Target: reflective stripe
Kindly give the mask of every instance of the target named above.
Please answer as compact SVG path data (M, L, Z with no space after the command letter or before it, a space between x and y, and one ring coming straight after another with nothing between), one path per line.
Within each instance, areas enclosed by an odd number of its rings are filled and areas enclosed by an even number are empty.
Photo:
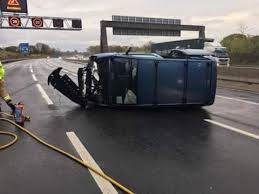
M0 80L2 80L4 78L5 74L5 70L2 63L1 62L0 60Z
M12 99L10 96L10 95L6 96L4 98L5 101L11 101Z

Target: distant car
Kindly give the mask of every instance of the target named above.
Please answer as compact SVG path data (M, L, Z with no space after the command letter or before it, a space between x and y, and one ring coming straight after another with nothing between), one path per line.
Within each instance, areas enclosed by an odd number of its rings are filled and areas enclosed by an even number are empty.
M196 105L201 106L212 105L215 99L217 75L216 61L205 57L208 53L202 50L172 50L169 56L163 57L157 54L119 53L108 53L98 54L90 57L88 63L85 67L78 70L78 85L71 80L66 74L62 76L59 74L62 68L58 68L49 75L48 82L55 88L74 102L82 106L92 105L93 104L101 106L125 106L129 107L140 106L140 107L147 106L157 107L162 106L189 105Z

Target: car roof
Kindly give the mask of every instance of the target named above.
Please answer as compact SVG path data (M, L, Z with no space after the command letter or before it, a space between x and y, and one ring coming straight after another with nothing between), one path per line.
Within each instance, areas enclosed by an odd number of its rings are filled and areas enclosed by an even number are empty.
M211 54L210 52L202 49L174 49L171 51L179 51L185 54L185 55L200 56L210 56Z

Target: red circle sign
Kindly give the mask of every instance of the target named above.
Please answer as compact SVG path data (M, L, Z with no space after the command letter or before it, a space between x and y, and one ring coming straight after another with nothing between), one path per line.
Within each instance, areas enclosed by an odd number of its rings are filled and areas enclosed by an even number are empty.
M20 27L21 25L21 21L19 17L13 16L11 17L9 17L9 25L12 27Z
M33 17L32 22L33 27L39 28L43 27L43 19L41 18L34 18Z

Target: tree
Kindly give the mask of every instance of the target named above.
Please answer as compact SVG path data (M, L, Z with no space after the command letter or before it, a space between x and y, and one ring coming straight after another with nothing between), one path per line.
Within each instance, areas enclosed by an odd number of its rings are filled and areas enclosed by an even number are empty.
M6 47L5 50L11 52L18 52L18 47L14 46L8 46L10 47Z
M240 22L238 25L238 32L243 35L246 35L249 28L244 22Z
M154 42L150 41L149 42L143 45L142 47L144 52L151 52L151 47L153 43Z
M29 47L31 55L32 54L38 54L39 53L35 46L31 45Z
M227 47L229 52L232 63L241 64L239 63L245 64L254 63L258 63L259 61L259 36L250 36L242 34L233 34L224 38L221 42L221 44L225 47Z
M97 53L100 53L100 46L90 46L89 48L88 46L87 52L91 55L93 55Z
M254 62L258 62L259 64L259 36L253 36L255 37L251 37L252 51L251 56L251 60Z

